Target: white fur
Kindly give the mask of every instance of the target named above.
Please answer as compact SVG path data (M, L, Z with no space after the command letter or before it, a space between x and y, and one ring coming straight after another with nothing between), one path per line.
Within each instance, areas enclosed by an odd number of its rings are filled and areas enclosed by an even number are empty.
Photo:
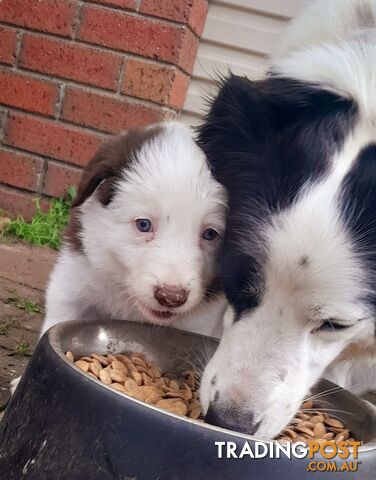
M375 321L366 305L359 301L359 297L366 292L367 279L359 261L359 251L355 252L353 244L341 220L338 205L340 186L360 150L370 142L375 142L376 100L374 94L376 83L376 45L375 34L357 23L356 6L373 12L376 20L376 1L332 0L316 3L297 19L288 34L278 58L273 59L273 71L279 75L320 84L354 99L360 107L360 117L354 132L348 137L342 149L333 157L330 173L323 179L307 185L291 207L276 215L264 233L267 261L265 275L265 286L261 305L251 312L245 312L239 320L226 328L219 347L206 369L201 384L201 399L205 411L214 397L254 413L254 423L261 422L256 434L260 438L272 438L285 426L297 410L305 395L320 376L324 375L357 393L376 388L376 364ZM314 331L326 319L336 319L353 326L336 332ZM310 262L305 268L299 264L299 259L306 256ZM248 249L246 241L242 239L244 250Z
M221 335L222 319L225 302L222 296L206 304L203 296L205 289L216 273L215 257L221 240L210 242L199 239L206 228L212 227L222 234L225 226L226 196L223 188L212 178L204 155L193 140L189 131L178 122L163 123L163 132L142 146L132 167L124 170L122 180L118 182L115 196L108 206L103 206L94 194L80 207L82 228L81 237L85 253L75 251L68 245L63 247L48 286L46 304L46 318L43 328L43 332L55 324L67 320L80 320L84 318L103 318L130 319L173 326L216 336ZM187 302L180 307L170 310L175 315L169 319L156 318L148 309L163 311L168 310L160 306L153 296L155 285L181 285L190 292ZM134 223L137 218L151 218L154 231L151 236L138 232Z

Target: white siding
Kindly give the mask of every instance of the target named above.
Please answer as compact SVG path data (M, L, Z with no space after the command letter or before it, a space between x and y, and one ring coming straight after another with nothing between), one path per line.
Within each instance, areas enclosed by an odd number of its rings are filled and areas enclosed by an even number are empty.
M219 74L225 74L230 68L235 74L245 75L252 79L262 76L266 67L266 56L272 53L287 22L297 11L302 0L213 0L209 2L208 16L201 40L190 86L181 117L184 122L190 125L197 124L205 110L205 95L210 95L215 89L215 77Z

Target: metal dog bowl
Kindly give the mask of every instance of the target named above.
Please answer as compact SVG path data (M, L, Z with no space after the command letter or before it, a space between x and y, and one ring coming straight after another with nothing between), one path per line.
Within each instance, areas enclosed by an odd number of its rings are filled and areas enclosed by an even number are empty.
M123 321L106 322L69 322L55 326L43 336L7 409L0 430L0 479L67 480L202 480L297 479L312 478L312 472L307 471L307 459L286 458L234 459L218 458L215 441L233 441L241 448L247 440L252 447L257 439L164 412L122 394L100 383L68 362L64 354L68 350L81 355L142 351L167 371L178 371L199 367L214 351L218 342L202 336L170 329ZM338 415L365 443L359 456L359 470L353 474L333 473L319 474L320 478L350 478L366 480L375 478L376 464L376 416L372 407L342 389L326 398L334 408L348 412ZM324 388L328 388L328 382L324 383Z

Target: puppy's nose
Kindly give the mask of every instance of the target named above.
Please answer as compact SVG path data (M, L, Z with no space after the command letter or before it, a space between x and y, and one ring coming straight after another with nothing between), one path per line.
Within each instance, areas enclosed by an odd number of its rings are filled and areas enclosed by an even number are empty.
M170 308L176 308L182 306L187 300L189 291L178 286L170 285L165 285L163 286L159 286L154 289L154 297L158 302L162 306Z
M234 407L229 408L221 405L216 402L212 402L209 407L205 416L205 422L217 426L239 432L254 435L260 427L261 421L256 423L254 420L254 413L250 411L239 410Z

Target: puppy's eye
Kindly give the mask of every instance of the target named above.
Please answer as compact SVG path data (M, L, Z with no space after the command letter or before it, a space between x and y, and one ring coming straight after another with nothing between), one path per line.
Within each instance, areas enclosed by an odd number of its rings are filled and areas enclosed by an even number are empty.
M312 330L312 333L321 332L331 332L340 331L349 328L354 325L352 325L344 324L340 323L336 320L329 319L325 321L324 321L321 325Z
M152 224L150 220L146 219L137 219L135 222L137 228L140 232L144 233L151 232L152 230Z
M219 233L215 230L212 228L208 228L203 232L202 237L204 240L211 241L215 240L219 235Z

